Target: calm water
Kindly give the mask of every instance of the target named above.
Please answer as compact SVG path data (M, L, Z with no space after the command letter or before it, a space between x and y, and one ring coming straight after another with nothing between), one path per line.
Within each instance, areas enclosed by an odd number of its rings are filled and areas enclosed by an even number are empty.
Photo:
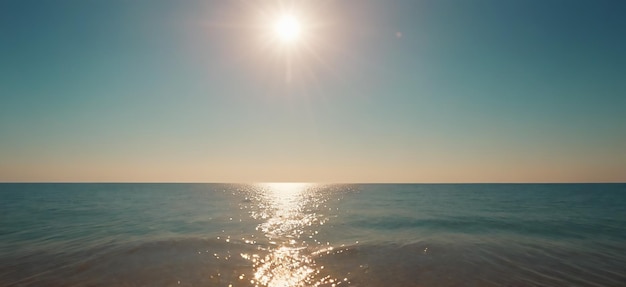
M626 184L468 185L389 185L235 184L0 184L0 286L626 286Z

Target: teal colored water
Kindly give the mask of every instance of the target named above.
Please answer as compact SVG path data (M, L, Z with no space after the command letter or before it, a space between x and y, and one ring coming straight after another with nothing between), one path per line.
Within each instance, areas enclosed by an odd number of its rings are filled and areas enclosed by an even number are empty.
M380 184L321 185L315 184L0 184L0 286L626 286L626 184Z

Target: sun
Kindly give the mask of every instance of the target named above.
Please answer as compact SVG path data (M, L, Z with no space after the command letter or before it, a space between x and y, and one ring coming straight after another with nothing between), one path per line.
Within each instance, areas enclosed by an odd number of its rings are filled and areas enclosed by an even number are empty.
M324 61L325 54L331 41L328 36L331 25L329 21L322 21L325 17L324 12L327 7L319 3L326 1L301 1L283 0L277 1L273 0L266 3L262 1L250 1L255 3L262 2L257 6L253 6L250 25L251 30L257 34L255 38L259 45L258 51L263 52L262 59L266 60L273 65L280 65L284 70L285 82L301 83L304 78L312 74L315 68L328 65L331 63L319 63Z
M288 45L292 45L296 43L300 40L302 32L302 24L300 20L295 16L290 14L284 14L279 16L278 16L274 23L273 31L277 39L280 43Z

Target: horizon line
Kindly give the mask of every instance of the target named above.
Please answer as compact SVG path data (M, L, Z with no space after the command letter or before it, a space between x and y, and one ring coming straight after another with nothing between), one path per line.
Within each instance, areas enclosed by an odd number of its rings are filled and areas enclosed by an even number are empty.
M598 181L594 182L590 181L572 182L504 182L330 182L298 181L261 181L239 182L221 182L217 181L213 182L209 181L0 181L0 184L255 184L278 183L296 183L319 184L373 184L428 184L433 185L438 184L442 185L449 184L463 184L467 185L474 184L626 184L626 181Z

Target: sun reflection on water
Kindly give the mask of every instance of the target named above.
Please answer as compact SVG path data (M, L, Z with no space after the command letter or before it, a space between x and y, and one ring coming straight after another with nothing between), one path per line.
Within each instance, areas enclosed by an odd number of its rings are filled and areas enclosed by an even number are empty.
M254 254L240 254L243 258L252 262L254 270L254 279L250 281L256 286L281 287L318 286L329 282L329 277L319 274L324 267L317 265L313 256L316 252L316 247L322 243L316 241L314 237L318 232L318 227L323 224L326 219L320 211L325 208L326 196L320 193L316 185L304 183L265 183L256 185L255 193L250 195L258 207L250 213L252 217L263 221L256 227L268 240L267 248L258 248L268 252L264 255Z

